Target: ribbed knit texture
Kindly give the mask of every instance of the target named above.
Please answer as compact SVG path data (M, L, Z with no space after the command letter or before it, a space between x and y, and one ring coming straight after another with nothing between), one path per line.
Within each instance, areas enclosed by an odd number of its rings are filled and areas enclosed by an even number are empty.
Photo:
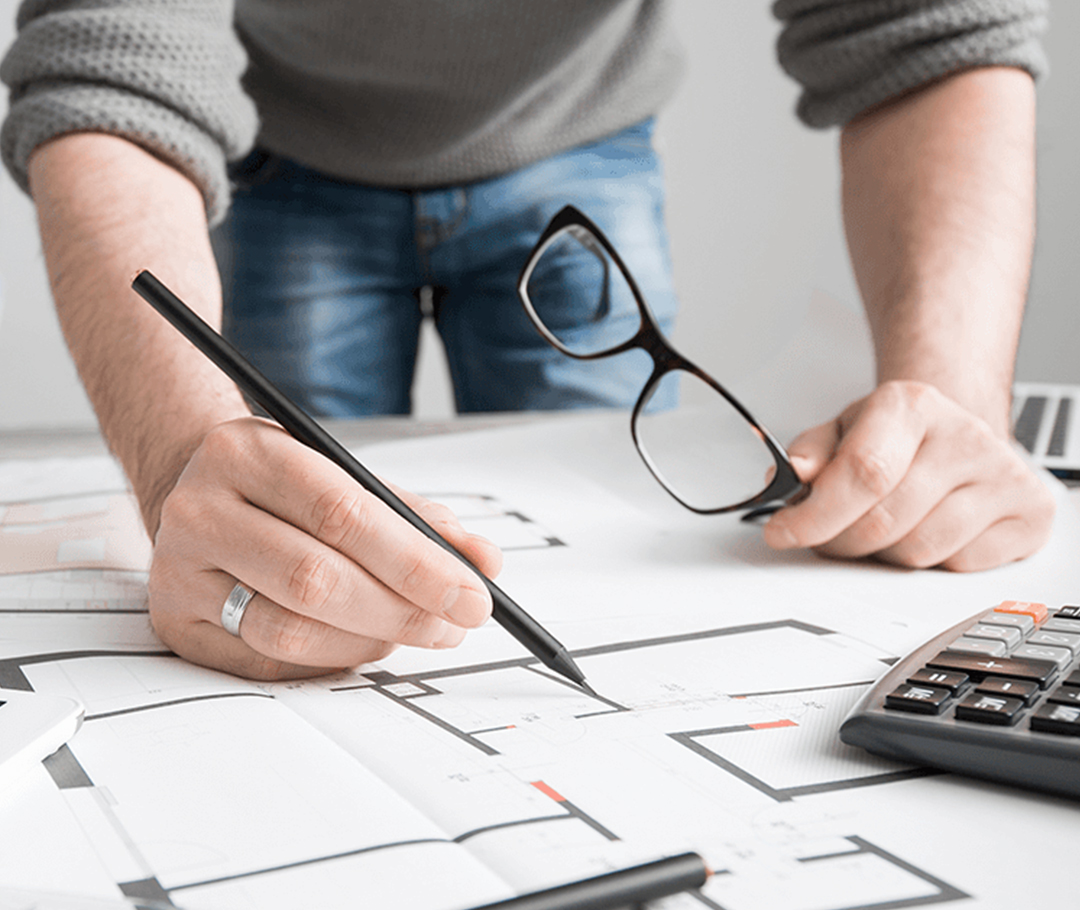
M27 188L26 161L35 147L56 136L73 131L101 131L127 137L179 168L202 188L211 222L220 220L229 202L225 162L238 157L254 143L342 179L376 185L423 188L498 175L623 128L658 112L676 88L682 63L665 0L235 0L192 0L25 0L19 11L19 36L0 66L0 77L11 89L11 106L0 136L2 159L20 186ZM1046 67L1036 36L1045 23L1046 0L777 0L773 11L785 25L778 44L782 66L805 87L797 113L813 127L844 123L866 108L961 67L997 64L1020 66L1037 75Z
M873 106L961 68L986 65L1004 65L1022 68L1039 77L1048 68L1038 36L1046 27L1049 0L815 0L776 0L772 11L785 25L778 42L778 57L784 70L805 88L797 106L798 116L811 127L841 125Z

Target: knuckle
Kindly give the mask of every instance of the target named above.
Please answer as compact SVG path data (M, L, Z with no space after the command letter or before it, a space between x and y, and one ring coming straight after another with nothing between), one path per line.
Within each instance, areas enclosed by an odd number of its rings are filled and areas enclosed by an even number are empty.
M397 587L400 594L407 600L414 603L419 603L427 587L430 574L427 562L422 555L415 555L409 554L402 565Z
M244 664L242 668L238 670L238 674L256 681L274 681L291 678L293 674L289 672L290 668L286 662L260 654L253 654Z
M316 623L290 611L282 610L276 620L274 626L268 633L267 640L269 656L275 659L289 663L304 663L304 656L310 652L312 648Z
M334 547L340 546L352 535L363 536L365 528L368 523L368 513L364 497L354 490L348 489L338 489L325 491L315 499L311 507L311 525L314 530L314 536Z
M898 517L883 503L879 503L863 516L859 523L860 536L870 552L876 551L887 545L897 535Z
M328 554L306 550L296 558L289 570L286 585L286 589L291 600L298 608L300 612L308 615L321 612L331 599L337 586L337 573Z
M242 421L233 421L212 427L200 443L197 458L232 464L242 457L247 446L247 442L250 432Z
M434 639L436 630L440 628L443 622L433 615L419 609L414 609L406 612L399 624L394 638L400 644L419 645L429 644Z
M421 511L428 523L443 527L457 527L459 523L456 515L452 509L444 504L427 501Z
M854 477L855 483L876 498L881 499L894 488L898 480L898 472L887 455L877 448L863 447L847 453L848 467Z

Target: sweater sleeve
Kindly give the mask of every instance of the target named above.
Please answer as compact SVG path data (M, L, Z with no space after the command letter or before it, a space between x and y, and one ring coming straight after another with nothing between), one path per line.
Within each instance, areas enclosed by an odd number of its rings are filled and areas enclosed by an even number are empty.
M27 160L35 148L53 138L71 132L104 132L129 139L183 172L202 190L210 223L219 222L228 206L229 191L225 161L241 156L254 140L257 124L255 109L239 84L247 59L232 27L232 0L25 0L17 14L17 37L0 65L0 77L10 90L10 107L0 132L0 153L9 172L24 191L28 187Z
M808 126L821 128L844 124L871 107L959 69L984 66L1008 66L1022 68L1037 78L1048 69L1038 36L1046 27L1048 0L774 0L773 13L784 24L777 45L779 61L784 70L801 84L803 90L797 105L797 114Z

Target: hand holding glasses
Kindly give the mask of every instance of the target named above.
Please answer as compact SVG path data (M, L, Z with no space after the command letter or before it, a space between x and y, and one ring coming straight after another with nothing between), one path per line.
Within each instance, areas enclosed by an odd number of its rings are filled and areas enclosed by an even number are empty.
M631 274L608 239L592 221L574 207L566 206L551 220L533 250L519 278L518 291L529 317L543 337L564 354L582 360L593 360L640 348L652 356L653 370L631 413L631 432L639 454L660 484L686 508L705 515L752 509L744 518L755 517L804 498L810 489L800 481L784 448L721 384L676 351L665 338ZM581 300L587 301L586 318L582 319Z

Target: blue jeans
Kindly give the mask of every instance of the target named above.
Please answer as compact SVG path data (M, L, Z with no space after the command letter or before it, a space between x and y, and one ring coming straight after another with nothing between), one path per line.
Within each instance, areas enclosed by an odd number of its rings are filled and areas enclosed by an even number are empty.
M408 413L424 299L431 300L436 327L445 348L459 412L632 406L648 377L652 363L641 350L593 362L575 361L549 346L530 322L516 292L517 277L546 222L565 204L575 204L605 231L631 270L662 325L668 330L676 309L663 209L663 188L659 162L652 146L650 121L498 178L438 189L402 190L358 185L337 180L280 157L257 151L233 170L236 190L229 216L213 237L225 290L224 334L291 398L311 413L332 418Z

